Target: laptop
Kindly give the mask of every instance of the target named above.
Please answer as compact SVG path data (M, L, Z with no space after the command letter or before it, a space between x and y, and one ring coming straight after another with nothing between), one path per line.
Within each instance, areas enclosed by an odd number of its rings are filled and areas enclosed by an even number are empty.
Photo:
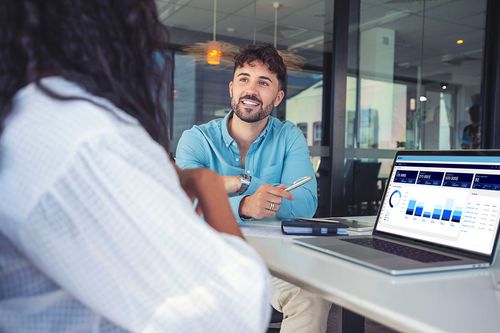
M470 151L400 151L396 154L372 234L363 236L302 238L293 241L297 244L370 267L394 275L400 275L439 271L487 267L493 264L499 235L500 203L500 150L472 150Z

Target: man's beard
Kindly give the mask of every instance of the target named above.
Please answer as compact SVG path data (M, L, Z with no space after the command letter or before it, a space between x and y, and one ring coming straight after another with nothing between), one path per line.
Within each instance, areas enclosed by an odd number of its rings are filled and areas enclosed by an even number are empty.
M231 99L231 106L233 110L237 117L243 121L248 123L252 123L257 122L269 116L272 112L274 107L272 103L268 105L263 107L262 101L260 101L257 97L253 96L246 95L237 100ZM247 99L257 101L260 105L260 109L254 113L250 113L244 110L247 109L239 102L243 99Z

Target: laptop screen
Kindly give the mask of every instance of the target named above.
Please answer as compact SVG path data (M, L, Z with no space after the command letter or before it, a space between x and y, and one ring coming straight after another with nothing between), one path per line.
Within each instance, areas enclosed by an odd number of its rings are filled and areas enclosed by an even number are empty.
M425 241L482 254L490 255L494 248L500 216L500 156L458 155L439 156L434 154L424 155L397 154L379 214L375 230Z

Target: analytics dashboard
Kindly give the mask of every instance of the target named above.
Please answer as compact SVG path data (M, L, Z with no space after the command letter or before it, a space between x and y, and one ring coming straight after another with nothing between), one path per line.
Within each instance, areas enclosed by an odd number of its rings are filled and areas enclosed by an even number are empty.
M449 246L483 254L490 254L493 248L500 217L500 157L470 156L398 156L393 168L380 213L377 225L377 230Z

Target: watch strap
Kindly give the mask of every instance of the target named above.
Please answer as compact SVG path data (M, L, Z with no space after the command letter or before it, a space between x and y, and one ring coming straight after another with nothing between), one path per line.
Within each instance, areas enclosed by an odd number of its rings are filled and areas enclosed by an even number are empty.
M243 173L239 175L239 176L241 184L239 189L237 192L238 195L241 195L246 192L251 182L251 176Z

